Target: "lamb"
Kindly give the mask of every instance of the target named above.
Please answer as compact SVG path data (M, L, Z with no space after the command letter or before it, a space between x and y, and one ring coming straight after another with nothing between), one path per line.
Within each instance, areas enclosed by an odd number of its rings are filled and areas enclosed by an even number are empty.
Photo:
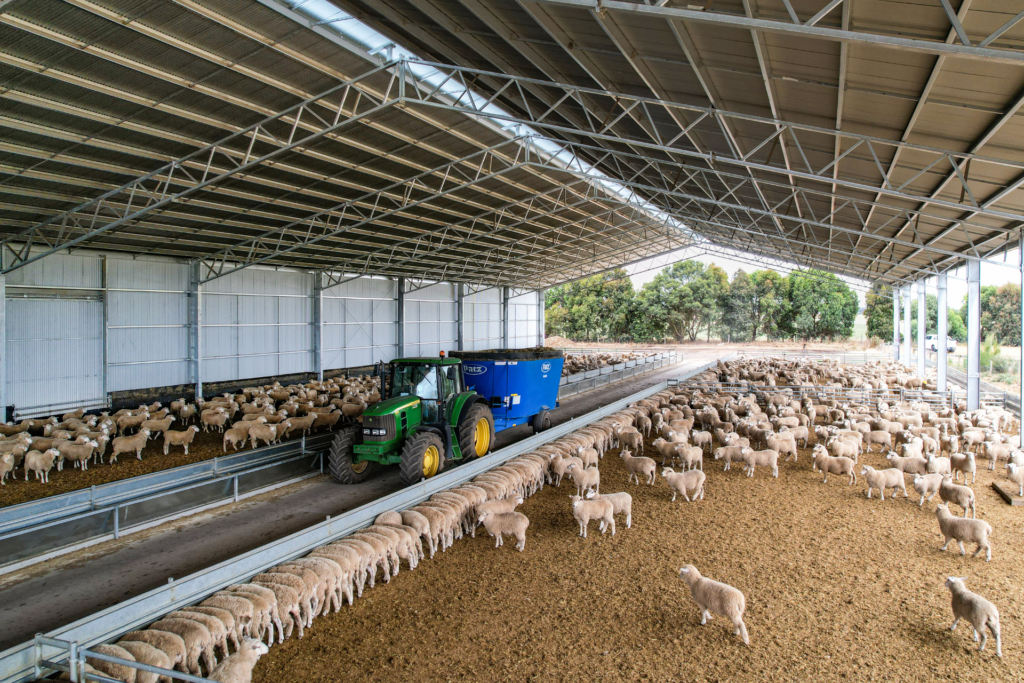
M88 470L88 461L92 457L94 450L99 447L98 442L93 440L82 443L65 442L54 445L62 458L73 462L83 470ZM60 465L58 469L63 469Z
M133 642L144 643L151 646L164 653L170 662L170 667L187 672L186 666L188 657L188 651L184 639L175 633L153 629L140 630L127 633L120 638L118 644L124 647L126 642Z
M930 453L927 458L927 464L926 468L929 473L934 473L951 474L951 459L944 457L937 457Z
M13 454L9 453L0 455L0 484L6 485L6 479L11 472L15 469L15 459Z
M693 565L688 564L680 569L680 577L689 587L693 600L701 610L701 625L712 619L712 613L727 617L735 627L734 634L740 635L745 645L749 645L748 633L742 618L745 611L745 597L741 591L724 583L704 578Z
M163 433L164 441L163 454L168 455L171 445L180 445L184 447L185 454L188 455L188 449L200 428L194 425L183 431L176 431L168 430Z
M893 492L891 497L895 497L897 491L902 489L905 499L908 495L905 484L904 473L900 470L893 468L882 470L876 470L870 466L862 466L861 474L865 479L868 484L867 498L871 499L871 493L873 488L878 488L880 495L880 499L884 502L884 493L886 488L892 488Z
M662 476L667 482L672 490L672 498L670 502L674 502L678 493L682 495L687 502L691 502L691 499L688 495L688 491L693 491L693 496L692 501L702 500L704 496L704 485L706 477L702 470L691 470L683 472L675 472L670 468L663 468Z
M781 432L781 433L769 436L765 440L766 448L776 452L780 455L787 454L786 461L787 463L791 457L796 462L798 458L798 454L796 441L790 432Z
M966 485L966 474L972 474L972 485L976 480L976 466L975 455L969 452L963 455L958 455L954 454L949 457L951 467L954 477L954 481L958 480L960 475L962 474Z
M117 456L121 453L128 453L135 452L138 460L142 460L141 453L150 435L150 431L143 427L138 433L131 437L118 437L113 440L112 445L112 452L110 458L110 464L116 462Z
M304 622L302 618L300 595L295 589L282 583L270 582L254 582L245 585L251 588L269 589L276 600L277 608L277 613L284 628L284 639L289 639L296 628L300 639L304 636Z
M110 662L86 655L86 662L98 672L124 683L137 683L136 669L128 665ZM131 652L117 645L99 644L89 649L93 652L130 661L136 661Z
M1008 478L1019 486L1019 496L1024 496L1024 466L1011 462L1005 466Z
M572 503L572 513L579 526L579 536L587 539L587 529L590 520L596 519L600 520L599 529L603 535L610 526L613 537L615 533L614 506L609 500L601 498L588 500L577 496L570 496Z
M947 503L954 503L962 507L964 512L964 517L966 517L969 509L972 513L972 517L976 518L976 501L973 491L968 487L954 484L950 476L946 473L942 479L939 491L940 499Z
M749 448L741 450L741 458L745 465L745 470L748 477L753 477L756 466L759 465L771 467L773 476L778 479L778 452L770 449L755 451Z
M224 622L217 618L204 613L191 611L187 609L177 610L165 615L164 619L179 619L192 621L201 624L207 628L211 635L213 643L213 654L215 654L218 647L224 657L228 656L228 631L227 626Z
M499 514L507 512L511 512L515 510L516 506L521 504L525 501L522 496L514 495L503 499L498 499L486 501L477 505L476 508L478 512L485 510L489 510L495 514Z
M983 444L982 455L990 460L989 469L994 471L997 463L1000 459L1008 460L1010 457L1014 448L1009 444L986 441Z
M588 499L605 499L611 502L613 506L613 514L626 514L626 527L631 529L631 519L632 497L629 493L623 492L599 495L592 491L588 491L585 496Z
M894 452L890 452L886 457L894 469L899 469L907 474L922 475L929 474L927 467L927 462L924 458L916 457L903 457L898 455Z
M496 547L503 545L502 535L514 535L517 540L516 548L521 552L525 549L526 531L529 525L529 520L524 514L517 512L511 512L496 514L484 509L477 520L484 525L490 536L496 537Z
M210 680L222 683L252 683L252 671L258 659L269 652L268 646L258 640L245 638L237 652L221 662L208 676Z
M747 447L741 446L727 446L715 449L714 454L716 460L721 459L725 459L724 467L724 471L729 470L731 466L731 461L740 461L742 458L742 450Z
M600 474L598 468L592 467L583 469L573 463L569 465L568 472L576 485L577 495L582 495L588 489L592 488L599 493L600 479Z
M644 442L643 437L638 431L632 431L630 432L622 432L616 435L621 446L629 448L637 452L642 453L644 448Z
M913 487L921 496L919 507L923 506L926 499L930 502L935 495L939 492L944 475L937 473L922 475L914 475L913 482Z
M251 601L241 598L220 594L216 594L205 600L196 607L190 609L214 608L230 613L234 621L235 638L239 641L244 637L256 634L258 624L253 623L257 615Z
M987 642L986 627L990 630L996 641L996 655L1001 657L1001 641L998 609L990 602L981 596L966 589L964 582L967 577L948 577L945 583L951 594L951 604L954 620L949 630L954 631L961 619L965 619L972 625L974 642L980 641L978 651L983 651Z
M576 464L579 468L583 468L582 460L576 457L560 457L556 456L551 461L551 468L552 474L555 479L554 484L556 487L560 487L561 480L566 474L569 468L572 464Z
M55 449L50 448L44 452L33 450L26 453L23 463L25 471L25 480L29 481L29 472L34 471L36 476L36 480L45 483L49 483L49 473L53 466L54 462L59 456L59 452ZM9 454L4 457L11 459L12 470L14 460L12 455Z
M815 447L813 454L814 458L814 467L823 473L823 483L827 483L827 478L828 474L833 474L850 475L850 480L848 485L853 486L856 482L855 462L851 458L845 457L835 457L829 456L826 450L819 445Z
M200 657L206 665L208 671L213 669L216 664L214 652L214 640L208 629L201 623L187 619L175 619L171 618L158 621L150 625L149 630L165 631L179 635L184 641L187 654L185 662L185 670L194 675L201 675L200 662Z
M154 667L170 670L174 667L170 657L160 649L141 641L121 641L117 645L128 652L137 662ZM152 672L136 669L136 683L163 683L171 679Z
M977 543L977 548L971 557L975 557L984 549L986 553L986 561L991 561L991 549L989 538L993 531L991 526L987 521L974 519L958 518L951 515L948 509L948 502L937 505L936 514L941 532L945 539L945 543L941 548L944 552L951 540L956 539L962 555L966 555L964 543Z
M141 425L141 429L146 430L154 437L158 434L166 431L175 420L174 416L169 416L162 419L151 419L144 421Z
M883 447L882 450L892 450L892 435L887 431L875 430L877 431L870 431L865 437L868 452L870 452L873 445L877 444Z
M697 431L693 431L690 435L690 441L693 446L698 446L702 448L712 449L713 444L713 436L711 432Z
M266 424L255 424L249 430L249 434L251 445L253 449L257 448L259 441L265 441L268 446L277 441L279 429L280 425ZM281 434L283 435L284 430L280 430Z
M844 457L852 459L854 463L857 463L860 449L857 443L835 437L831 437L826 445L828 450L833 457Z
M620 456L624 462L629 475L628 481L631 482L635 478L638 485L640 484L640 475L643 474L648 485L653 485L656 478L656 463L653 459L645 457L633 457L627 449L621 449Z
M120 434L124 435L129 428L141 427L142 423L149 419L149 412L144 410L136 415L126 414L117 418L116 425Z

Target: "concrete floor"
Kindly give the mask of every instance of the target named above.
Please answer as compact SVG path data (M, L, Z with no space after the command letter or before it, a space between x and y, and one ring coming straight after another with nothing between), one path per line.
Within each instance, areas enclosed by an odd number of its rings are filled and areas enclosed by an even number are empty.
M169 577L180 578L321 522L328 515L336 516L401 488L397 468L391 468L357 487L337 484L327 476L306 480L241 502L171 522L118 540L107 542L0 577L0 650L22 643L38 633L53 630L166 583ZM566 421L706 363L729 352L723 348L687 354L686 362L627 381L567 399L552 414L553 425ZM532 435L532 430L525 425L498 433L495 448L502 448Z

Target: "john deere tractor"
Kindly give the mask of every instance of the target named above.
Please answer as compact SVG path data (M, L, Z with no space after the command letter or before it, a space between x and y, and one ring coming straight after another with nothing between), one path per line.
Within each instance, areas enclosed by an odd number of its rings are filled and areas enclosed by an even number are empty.
M330 455L330 469L334 478L341 483L352 484L362 482L380 465L399 464L403 482L408 485L432 477L449 465L484 455L490 451L494 438L494 419L488 402L475 392L466 390L462 363L458 358L409 358L392 361L389 370L382 370L382 400L364 412L362 425L347 427L339 431L332 444Z

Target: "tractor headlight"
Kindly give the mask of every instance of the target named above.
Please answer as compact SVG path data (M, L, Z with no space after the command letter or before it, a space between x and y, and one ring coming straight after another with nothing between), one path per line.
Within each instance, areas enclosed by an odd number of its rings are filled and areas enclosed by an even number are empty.
M385 436L386 434L386 430L384 429L376 429L372 431L375 436Z
M364 436L368 436L372 435L372 430L367 428L363 428L362 432Z

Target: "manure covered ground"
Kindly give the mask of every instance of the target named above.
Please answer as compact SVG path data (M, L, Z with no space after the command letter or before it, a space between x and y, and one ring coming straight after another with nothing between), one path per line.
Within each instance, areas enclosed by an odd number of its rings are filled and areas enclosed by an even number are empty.
M0 486L0 507L13 505L151 473L213 459L214 457L231 455L236 452L229 447L226 454L223 450L223 434L218 431L206 432L201 431L196 434L186 456L181 446L172 446L169 453L164 456L162 435L148 441L142 453L142 461L138 460L133 453L121 453L116 463L110 464L111 444L107 445L103 464L90 464L87 470L83 471L66 462L63 471L58 471L55 465L49 473L49 483L38 482L32 472L26 482L24 470L19 468L13 482L9 475L5 486ZM287 441L301 438L301 432L295 431ZM248 441L245 447L239 450L248 450L250 446ZM182 426L176 425L174 430L181 430Z
M862 476L852 488L834 474L825 485L812 469L808 450L801 449L800 461L781 464L778 480L764 467L748 480L737 466L724 473L721 462L705 461L706 497L698 503L670 502L670 490L660 475L654 487L630 485L618 450L610 450L601 462L602 492L628 491L633 497L633 528L627 530L620 516L616 536L601 535L593 521L588 539L579 538L570 507L571 481L542 490L519 507L530 519L525 552L516 552L513 538L498 550L483 528L409 572L406 568L388 584L381 583L338 613L318 618L303 638L276 645L258 662L253 679L257 683L325 683L359 681L1021 681L1024 673L1024 508L1005 505L989 484L1006 478L980 461L976 490L979 517L993 524L993 561L960 556L953 545L944 553L932 502L919 509L912 487L910 499L867 500ZM750 647L745 647L721 616L702 628L699 613L677 572L684 563L694 563L704 575L738 587L746 594ZM949 575L967 576L967 586L995 603L1001 614L1004 657L996 658L992 638L984 653L977 653L966 623L953 633L949 594L943 583ZM884 459L874 452L860 462L883 468Z

